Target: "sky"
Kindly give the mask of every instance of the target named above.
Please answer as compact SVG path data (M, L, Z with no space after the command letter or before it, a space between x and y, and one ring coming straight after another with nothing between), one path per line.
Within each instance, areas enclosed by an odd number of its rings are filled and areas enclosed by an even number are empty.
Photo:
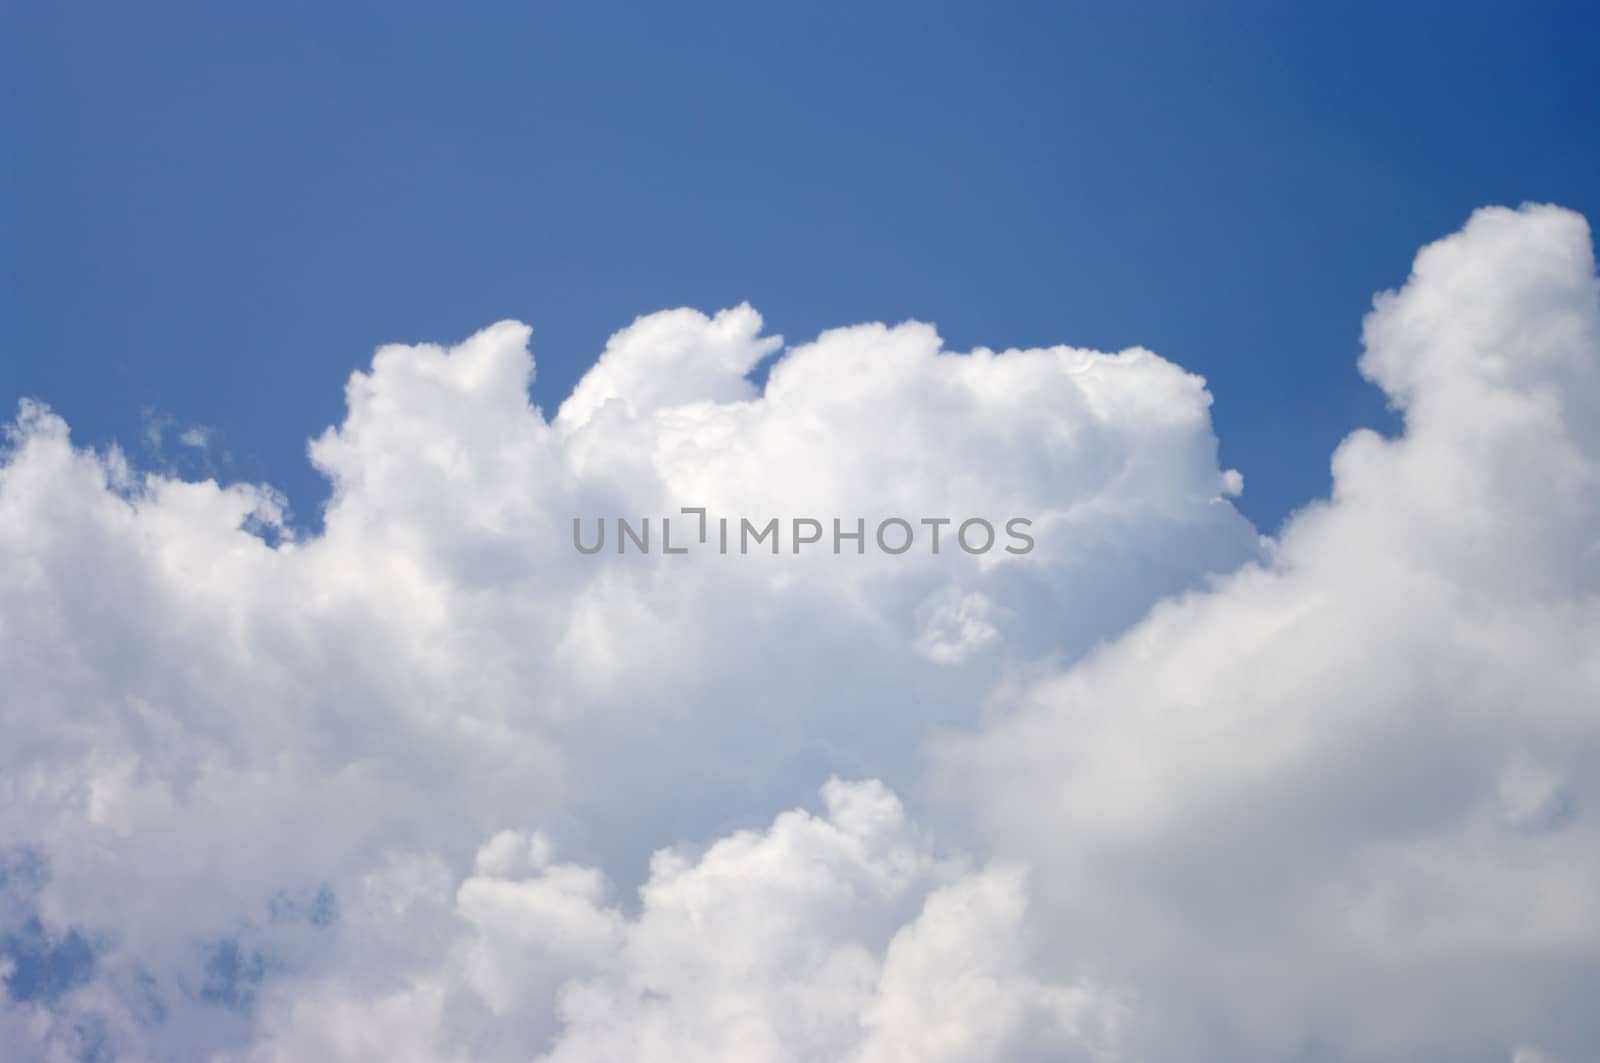
M151 423L213 429L218 473L271 483L287 494L299 524L316 528L328 488L305 459L305 442L338 419L342 382L386 341L455 343L488 322L513 317L535 326L536 403L554 410L614 331L644 312L686 305L708 312L750 301L791 344L845 322L929 320L955 350L1069 343L1109 350L1145 345L1211 381L1224 460L1246 476L1241 509L1266 531L1328 487L1327 452L1353 426L1393 427L1380 396L1353 372L1358 320L1374 291L1401 283L1415 247L1456 229L1478 205L1552 201L1592 215L1599 195L1597 20L1583 5L1338 5L1292 15L1277 5L905 5L473 5L449 12L418 4L116 5L10 4L10 276L0 402L36 396L65 414L82 441L139 448Z
M0 1052L24 1062L416 1063L1591 1063L1600 1043L1600 281L1594 250L1594 17L1568 8L1328 8L1318 14L1081 7L475 7L100 7L7 7L0 425ZM697 543L684 505L734 527L774 519L770 548ZM646 526L653 549L627 548L616 514ZM1004 528L984 549L955 529Z

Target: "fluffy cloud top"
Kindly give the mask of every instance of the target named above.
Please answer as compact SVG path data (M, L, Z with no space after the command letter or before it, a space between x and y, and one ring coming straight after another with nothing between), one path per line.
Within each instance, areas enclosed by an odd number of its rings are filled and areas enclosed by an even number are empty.
M270 489L171 479L76 446L48 408L26 402L9 430L0 475L0 1037L25 1059L962 1061L971 1060L1587 1060L1599 1049L1600 841L1593 821L1600 691L1600 294L1584 220L1551 207L1480 211L1462 232L1423 250L1405 287L1376 300L1360 368L1406 413L1400 437L1354 433L1334 455L1335 491L1266 541L1231 507L1239 474L1218 468L1204 382L1147 351L946 351L928 325L858 325L785 350L752 309L650 314L619 333L552 419L529 404L528 328L501 322L455 347L384 347L348 385L348 416L310 447L335 489L320 535L295 535ZM572 518L673 515L684 505L734 517L1031 517L1038 546L1031 554L579 555ZM749 373L777 354L761 389Z
M1051 1058L1114 1059L1125 1008L1115 996L1089 984L1045 985L1028 976L1023 876L1014 868L967 871L938 857L881 783L825 785L826 817L787 812L762 831L737 831L698 855L659 851L632 915L612 901L607 880L593 868L553 862L548 839L511 830L495 836L478 851L472 874L458 885L446 867L409 861L385 866L358 886L347 947L406 955L402 977L354 987L345 971L284 992L250 1059L529 1059L530 1045L549 1045L537 1058L545 1061L728 1059L751 1060L947 1061L1042 1052ZM416 925L438 926L438 932L417 936Z

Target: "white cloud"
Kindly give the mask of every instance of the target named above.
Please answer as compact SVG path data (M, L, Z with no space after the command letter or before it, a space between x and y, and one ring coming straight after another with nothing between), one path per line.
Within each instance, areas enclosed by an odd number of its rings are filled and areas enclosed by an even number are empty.
M1023 876L1015 869L969 870L938 855L880 783L825 785L826 816L786 812L764 830L736 832L700 854L659 851L631 917L610 896L609 884L595 869L553 862L547 840L509 833L496 836L479 852L475 872L456 887L443 874L429 874L426 901L416 900L417 871L403 863L368 881L352 918L350 949L385 948L413 955L404 977L383 988L353 987L343 974L309 986L288 983L265 1004L262 1036L250 1057L270 1060L470 1057L476 1059L527 1058L528 1041L548 1041L548 1063L575 1061L778 1060L936 1061L987 1058L1025 1049L1061 1059L1112 1059L1128 1008L1114 993L1087 982L1048 986L1028 976Z
M1203 382L1146 351L946 352L928 325L859 325L783 351L760 390L745 375L780 348L751 309L650 314L619 334L552 420L529 404L528 329L502 322L453 347L386 347L349 383L347 418L310 448L336 489L321 534L295 538L272 491L140 474L119 454L83 451L43 406L24 406L0 468L0 839L1 954L11 966L0 1037L76 1058L96 1039L130 1058L944 1060L1069 1058L1167 1060L1587 1058L1600 1039L1585 1003L1598 982L1595 804L1600 314L1587 229L1576 215L1491 210L1419 256L1414 277L1369 317L1362 369L1406 410L1402 438L1356 433L1335 454L1335 493L1265 544L1229 504L1243 478L1218 466ZM674 515L682 505L737 517L1032 517L1032 554L579 556L571 518ZM827 785L824 815L796 812L829 776L879 781ZM944 842L910 824L892 788Z
M1185 1060L1210 1029L1227 1031L1211 1058L1279 1059L1314 1050L1342 1059L1472 1059L1503 1044L1541 1043L1587 1059L1600 1044L1600 1028L1582 1005L1600 977L1600 839L1593 816L1600 734L1599 490L1595 403L1600 311L1586 225L1571 213L1533 208L1479 212L1464 232L1425 249L1406 288L1377 299L1362 366L1405 410L1403 438L1356 433L1336 453L1334 498L1292 521L1266 566L1247 566L1216 589L1162 604L1144 624L1088 661L1021 694L993 729L947 747L948 796L969 795L996 851L1035 863L1052 933L1076 942L1148 988L1142 1007L1187 1020L1149 1028L1142 1058Z

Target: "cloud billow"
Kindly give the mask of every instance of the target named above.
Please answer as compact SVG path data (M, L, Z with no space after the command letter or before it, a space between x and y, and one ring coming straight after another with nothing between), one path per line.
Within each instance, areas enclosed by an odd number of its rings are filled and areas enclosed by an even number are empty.
M856 325L786 349L751 308L652 313L620 331L553 417L530 405L529 329L504 321L451 348L387 346L348 384L346 417L309 449L334 489L320 534L296 534L271 489L146 474L117 453L81 449L46 406L26 402L8 431L0 477L0 869L0 1038L41 1058L720 1060L1586 1060L1600 1044L1588 1002L1600 977L1600 847L1593 823L1600 686L1600 304L1587 225L1568 211L1484 209L1459 233L1422 250L1406 286L1375 301L1360 367L1406 415L1398 438L1357 431L1334 454L1334 491L1265 540L1231 506L1240 475L1219 467L1204 381L1145 350L946 351L929 325ZM1030 553L579 555L572 518L676 514L684 505L753 518L1026 515L1038 544Z

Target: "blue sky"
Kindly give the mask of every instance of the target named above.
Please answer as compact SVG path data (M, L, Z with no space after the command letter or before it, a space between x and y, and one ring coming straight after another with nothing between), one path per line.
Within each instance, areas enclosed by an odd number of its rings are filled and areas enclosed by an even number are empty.
M1455 229L1480 204L1551 200L1595 217L1600 201L1597 18L1576 6L1376 5L1294 17L1251 4L1202 15L1162 4L1111 13L1084 5L479 5L463 11L406 4L18 5L8 13L7 268L0 402L37 395L65 415L81 442L121 441L136 454L147 412L217 429L218 475L268 481L286 491L301 523L313 523L326 490L304 457L305 440L341 417L343 380L382 342L452 341L502 317L534 324L535 401L552 411L614 330L655 308L753 303L791 343L857 320L931 319L951 345L1147 345L1211 380L1223 463L1246 473L1242 510L1265 529L1326 488L1329 448L1355 425L1387 425L1380 394L1357 377L1359 322L1374 289L1400 284L1417 245Z
M0 4L0 1056L115 1058L1576 1063L1600 1058L1600 17L1575 5ZM574 550L570 522L684 503L732 522L784 513L846 523L1025 515L1036 550ZM768 402L746 401L769 353L747 301L793 344L862 321L932 321L948 348L1148 345L1159 358L1034 357L959 361L925 327L844 329L791 353ZM520 319L533 325L534 399L550 414L618 334L554 428L529 415ZM126 492L123 465L70 443L122 446L154 479ZM265 482L285 491L301 531L287 536ZM354 394L342 388L383 343L394 349Z

